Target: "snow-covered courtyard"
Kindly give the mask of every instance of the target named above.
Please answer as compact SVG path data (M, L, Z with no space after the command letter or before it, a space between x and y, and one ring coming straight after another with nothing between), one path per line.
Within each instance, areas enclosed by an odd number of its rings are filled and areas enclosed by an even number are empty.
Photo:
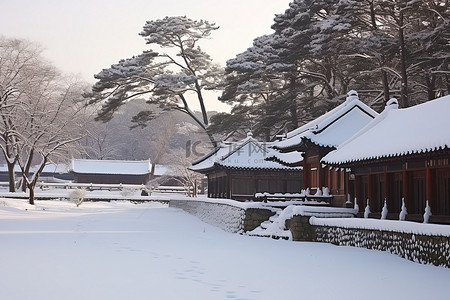
M0 199L0 299L166 299L405 299L445 299L450 293L450 269L415 263L384 252L348 247L339 247L328 244L282 241L228 233L204 223L183 211L156 202L135 204L126 201L106 202L87 202L76 208L74 203L63 201L38 201L35 206L28 205L25 200L6 200Z

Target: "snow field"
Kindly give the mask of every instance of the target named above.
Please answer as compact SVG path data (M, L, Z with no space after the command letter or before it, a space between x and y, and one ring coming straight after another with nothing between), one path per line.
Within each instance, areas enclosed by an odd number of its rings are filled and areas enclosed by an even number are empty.
M328 244L292 242L253 237L229 233L205 223L181 210L157 203L134 204L127 202L87 202L77 208L73 203L62 201L38 201L34 209L21 200L2 200L0 207L0 299L227 299L293 299L297 298L318 299L420 299L432 297L442 298L449 294L450 269L417 264L386 253L350 247L338 247Z

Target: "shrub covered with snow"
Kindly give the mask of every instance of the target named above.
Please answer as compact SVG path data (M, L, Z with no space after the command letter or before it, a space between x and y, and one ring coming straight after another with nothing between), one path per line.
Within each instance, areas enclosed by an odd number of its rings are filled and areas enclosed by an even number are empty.
M123 187L120 193L123 197L133 196L136 191L136 189L132 187Z
M83 202L86 195L86 190L84 189L74 189L69 195L69 199L76 204L77 207L81 205Z

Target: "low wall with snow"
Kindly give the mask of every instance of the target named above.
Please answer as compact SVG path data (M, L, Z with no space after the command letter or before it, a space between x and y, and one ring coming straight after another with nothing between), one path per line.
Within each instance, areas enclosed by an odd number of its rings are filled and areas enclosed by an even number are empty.
M206 201L190 199L188 200L169 200L169 206L172 207L179 208L197 217L201 220L207 223L220 228L226 231L234 233L240 233L252 230L275 214L272 210L244 204L244 203L231 200L226 200L218 201L216 200Z
M416 262L435 265L450 268L450 227L446 225L423 224L411 222L365 219L334 219L318 218L309 216L295 215L290 221L289 225L292 232L293 240L302 241L307 241L324 242L342 246L352 246L385 251Z

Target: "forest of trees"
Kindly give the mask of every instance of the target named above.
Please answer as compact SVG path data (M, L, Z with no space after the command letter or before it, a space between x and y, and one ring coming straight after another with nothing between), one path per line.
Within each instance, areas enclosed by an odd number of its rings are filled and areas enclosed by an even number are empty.
M271 33L255 38L252 47L228 60L224 70L212 62L210 56L201 50L199 43L218 28L215 24L204 21L195 21L185 17L167 17L161 20L147 21L140 35L156 50L148 50L137 56L123 60L95 75L98 80L91 95L94 103L107 99L98 118L108 120L119 106L136 96L145 96L148 102L157 105L164 110L178 110L188 115L208 134L211 144L215 145L218 140L242 136L243 132L251 130L254 135L264 140L270 140L307 122L342 102L346 93L351 89L357 90L365 102L379 112L391 97L397 97L402 107L408 107L449 93L450 18L448 0L432 1L428 0L396 1L374 0L294 0L284 13L275 15ZM208 89L222 91L219 100L232 106L231 113L219 113L209 118L203 92ZM149 108L138 113L135 118L136 122L144 124L159 114ZM201 117L197 116L190 108L193 100L201 106Z
M297 127L335 106L343 100L343 96L351 89L357 90L363 100L373 108L380 111L391 97L397 97L402 107L407 107L450 93L450 12L448 0L437 1L423 0L406 1L362 0L328 0L324 1L294 0L283 14L276 15L272 27L274 33L255 38L252 46L227 62L224 80L219 87L224 90L219 100L234 105L231 114L221 113L211 119L210 131L231 134L243 129L252 130L254 135L267 140L273 139L276 135Z

